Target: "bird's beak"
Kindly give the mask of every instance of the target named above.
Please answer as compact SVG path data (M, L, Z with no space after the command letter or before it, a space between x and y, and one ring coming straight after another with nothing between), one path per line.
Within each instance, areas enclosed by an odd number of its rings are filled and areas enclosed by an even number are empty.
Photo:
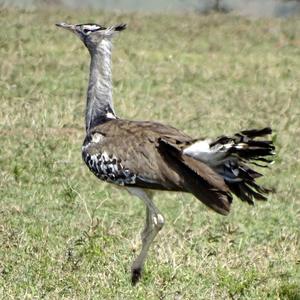
M56 26L60 27L73 32L75 31L75 25L67 24L63 22L61 23L56 23Z

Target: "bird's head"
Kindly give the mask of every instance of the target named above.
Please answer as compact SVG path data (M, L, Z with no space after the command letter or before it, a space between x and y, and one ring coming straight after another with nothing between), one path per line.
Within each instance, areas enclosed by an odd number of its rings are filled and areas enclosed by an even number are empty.
M108 27L96 24L91 23L87 24L79 24L75 25L69 24L62 22L55 25L72 32L80 38L89 50L95 49L104 39L109 40L118 32L125 30L127 25L125 24L119 24L114 26Z

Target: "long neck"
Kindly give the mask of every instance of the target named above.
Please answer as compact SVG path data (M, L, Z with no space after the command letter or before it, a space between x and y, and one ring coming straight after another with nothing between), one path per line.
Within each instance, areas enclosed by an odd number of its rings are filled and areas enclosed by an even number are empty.
M113 106L112 93L112 85L111 62L111 56L112 44L111 40L105 40L107 39L101 41L97 48L93 48L90 52L91 58L90 68L90 72L87 96L86 115L86 130L88 131L94 126L104 122L109 119L115 118L115 114Z

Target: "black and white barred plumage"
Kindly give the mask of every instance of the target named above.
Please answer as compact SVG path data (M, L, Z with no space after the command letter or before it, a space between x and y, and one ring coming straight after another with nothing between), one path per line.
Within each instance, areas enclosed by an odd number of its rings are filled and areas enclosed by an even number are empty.
M82 157L89 169L93 172L95 176L104 181L122 186L127 185L134 184L136 180L136 175L127 168L122 165L122 159L118 158L113 154L108 154L105 150L101 150L101 142L105 138L99 133L95 133L95 134L87 136L84 142L82 149Z

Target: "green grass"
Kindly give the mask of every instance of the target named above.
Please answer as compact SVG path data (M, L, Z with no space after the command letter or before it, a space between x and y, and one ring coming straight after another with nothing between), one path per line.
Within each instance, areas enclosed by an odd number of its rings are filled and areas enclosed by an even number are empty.
M1 86L0 115L0 298L5 299L287 299L300 299L300 85L300 20L248 20L230 15L173 15L108 14L92 11L70 11L56 10L40 11L2 10L0 32ZM201 137L232 133L242 129L269 125L274 128L278 155L275 163L261 182L276 189L267 202L250 207L235 198L231 214L227 217L216 215L189 194L157 193L155 200L166 219L166 225L152 246L142 282L133 288L130 283L130 264L140 247L139 232L144 221L144 208L142 203L125 192L97 180L84 165L81 159L81 146L84 135L83 121L89 57L81 42L72 35L57 29L53 24L57 21L114 23L127 22L129 28L116 39L113 57L114 91L115 104L118 115L128 119L156 120L175 126L194 136Z

